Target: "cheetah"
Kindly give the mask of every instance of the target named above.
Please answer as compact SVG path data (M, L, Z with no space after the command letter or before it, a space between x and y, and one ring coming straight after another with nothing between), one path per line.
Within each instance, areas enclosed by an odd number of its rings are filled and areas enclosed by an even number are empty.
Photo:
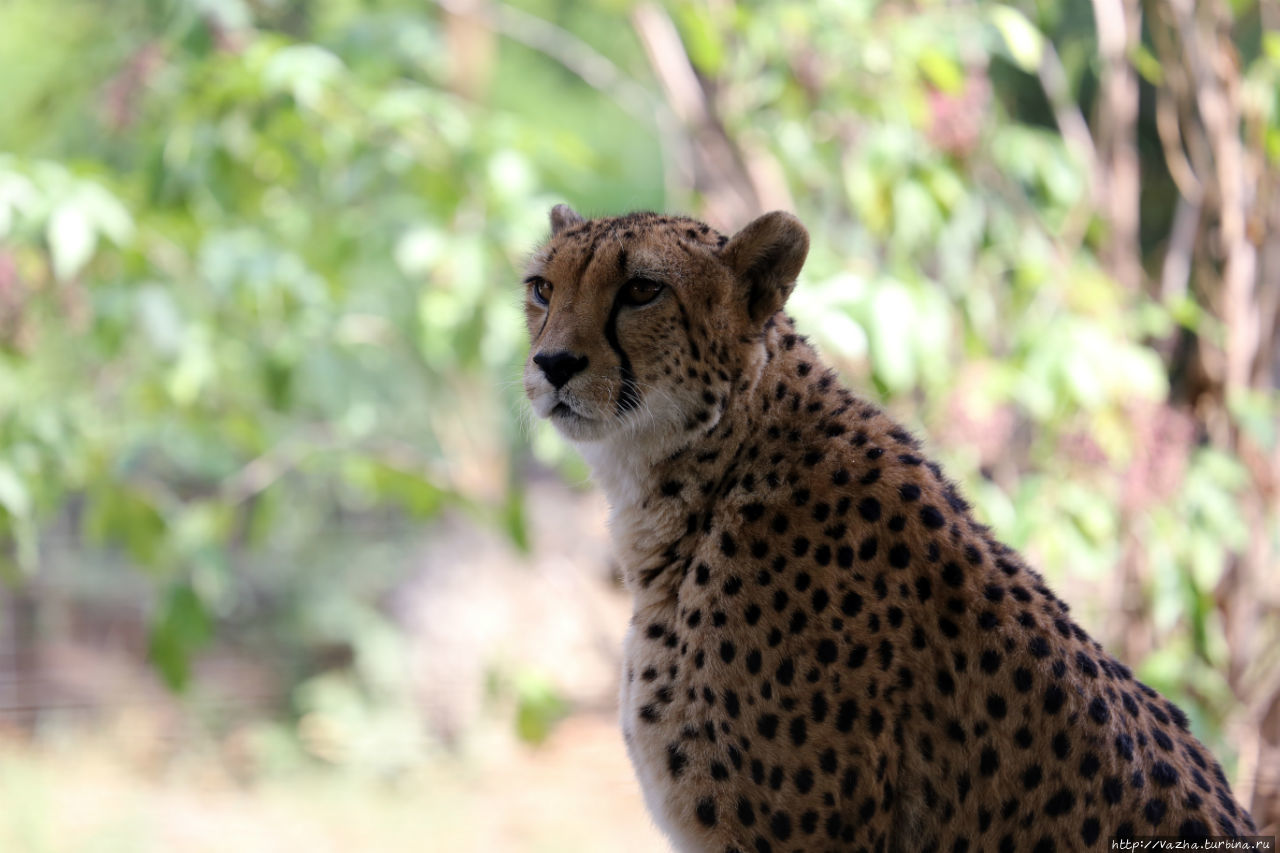
M551 210L551 239L532 256L523 284L531 346L522 381L533 409L579 449L609 500L611 536L634 607L624 646L620 709L624 739L650 813L678 850L735 853L783 851L1027 850L1103 849L1111 837L1241 835L1256 831L1218 764L1189 732L1187 716L1101 649L1068 615L1068 608L1012 549L998 542L911 434L843 386L782 310L808 252L808 232L792 214L769 212L729 238L695 219L646 213L588 220L561 204Z

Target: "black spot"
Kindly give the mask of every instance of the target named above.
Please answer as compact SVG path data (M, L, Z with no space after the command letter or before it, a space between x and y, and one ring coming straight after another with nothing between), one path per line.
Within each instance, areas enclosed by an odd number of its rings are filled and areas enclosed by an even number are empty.
M945 583L952 587L959 587L963 585L964 579L964 574L959 565L954 562L949 562L944 565L942 572L942 577Z
M807 739L807 728L805 718L801 716L796 716L791 722L789 729L790 738L793 744L798 747L802 745Z
M893 645L888 639L882 640L878 648L878 653L880 660L880 667L882 671L887 670L891 664L893 656Z
M726 640L721 643L720 650L720 656L725 663L731 662L734 658L736 653L736 649L732 642Z
M920 516L921 520L927 528L934 529L941 529L945 524L945 519L941 512L935 507L931 505L923 505L920 510Z
M1201 820L1192 818L1184 821L1178 828L1178 835L1182 838L1198 838L1207 837L1210 833L1209 827Z
M1110 717L1110 710L1105 700L1100 697L1095 697L1090 703L1088 709L1089 716L1097 723L1101 725L1107 723Z
M1159 786L1164 787L1169 787L1175 785L1178 780L1178 775L1175 769L1171 765L1164 761L1157 761L1151 766L1150 773L1153 782Z
M1015 742L1021 749L1029 749L1033 742L1033 737L1028 727L1022 726L1015 732L1014 737Z
M755 674L760 671L762 663L762 657L761 652L757 649L753 649L747 655L745 659L746 666L749 673Z
M1084 755L1080 761L1079 770L1080 775L1086 779L1092 779L1096 774L1100 768L1101 764L1097 754L1090 752Z
M991 694L987 697L986 706L988 714L994 719L999 720L1004 718L1007 714L1007 707L1006 702L1003 697L997 694Z
M1058 685L1052 684L1045 690L1043 707L1045 712L1049 714L1055 714L1060 710L1066 699L1066 694Z
M858 503L858 510L860 514L866 521L873 522L879 520L881 513L881 508L879 502L873 497L867 497Z
M675 496L679 494L683 487L683 483L679 481L670 480L665 482L661 486L662 495L670 497Z
M910 551L906 545L899 543L892 546L888 553L888 559L891 566L898 569L904 569L908 567L910 563Z
M846 663L849 668L854 669L860 668L864 664L868 651L866 644L858 644L851 649L848 657Z
M788 686L792 683L794 676L794 663L792 659L788 657L781 662L776 672L776 677L780 684L784 686Z
M776 735L779 720L777 716L773 714L765 714L758 719L757 724L757 730L760 735L767 739L772 740Z
M940 669L937 673L936 680L936 684L938 691L944 695L952 695L955 691L955 683L951 673L947 670Z
M1037 764L1032 764L1025 769L1022 775L1021 780L1024 788L1029 790L1033 789L1039 785L1043 778L1043 773L1041 767Z
M739 822L746 827L752 826L755 822L755 811L749 800L745 797L739 797L737 805L737 814Z
M714 827L717 823L716 809L713 800L707 796L698 801L696 808L696 814L700 823L707 827Z
M1070 739L1065 732L1060 731L1052 738L1052 747L1056 756L1060 760L1064 760L1069 756L1071 745Z
M812 771L806 767L801 769L794 774L793 781L798 791L802 794L807 794L812 788L814 784L814 779Z
M1075 798L1070 790L1064 788L1059 790L1049 798L1045 805L1044 811L1048 816L1055 817L1065 814L1073 809L1075 802Z
M1099 837L1101 829L1099 820L1095 817L1088 817L1083 823L1081 829L1081 837L1087 846L1095 843Z
M1000 668L1002 657L998 652L991 650L985 650L980 657L980 667L984 673L991 674L995 674Z
M790 836L792 830L790 816L785 812L780 810L774 812L770 819L770 830L776 839L780 841L786 841Z
M735 542L728 532L722 532L720 544L720 549L725 556L731 558L735 556L737 552L737 546Z
M990 777L998 770L1000 762L998 754L994 748L987 747L983 749L980 757L979 768L980 775L986 777Z
M1116 805L1121 802L1123 795L1123 787L1119 778L1113 776L1105 779L1102 786L1102 790L1104 798L1108 804Z
M919 486L913 483L907 483L900 486L899 490L899 494L902 499L906 501L913 501L919 498L921 493Z
M1016 689L1020 692L1025 693L1031 691L1033 684L1033 679L1030 671L1023 667L1019 667L1014 671L1013 678L1013 682Z
M1144 807L1143 812L1148 822L1157 827L1163 820L1167 813L1167 805L1163 800L1157 799L1153 799L1148 801Z
M679 747L678 743L670 743L667 748L668 768L670 773L673 778L679 778L686 767L688 762L686 757Z
M1048 657L1052 652L1050 646L1044 637L1036 635L1028 642L1028 649L1034 657L1042 659Z
M853 723L857 718L859 713L855 700L846 700L841 703L838 710L836 718L836 726L839 732L846 733L850 731Z
M848 592L843 598L841 604L841 609L844 614L851 617L856 616L862 610L863 602L862 596L855 592Z
M925 577L920 577L916 579L915 587L918 599L922 602L926 601L931 597L932 591L931 581Z

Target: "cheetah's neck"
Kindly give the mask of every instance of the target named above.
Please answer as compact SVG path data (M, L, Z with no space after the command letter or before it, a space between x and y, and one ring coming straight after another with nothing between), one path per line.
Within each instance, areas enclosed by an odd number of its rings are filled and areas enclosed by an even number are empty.
M770 324L756 352L741 369L722 416L690 440L687 435L629 435L609 440L578 445L610 505L610 530L626 586L640 598L672 596L681 572L661 572L686 557L680 545L695 538L703 519L708 515L752 435L765 427L770 416L762 392L785 376L793 376L800 361L817 359L816 353L802 341L797 347L790 322L780 315L778 324ZM665 574L661 583L645 581L658 573ZM790 339L792 346L783 346L783 339Z

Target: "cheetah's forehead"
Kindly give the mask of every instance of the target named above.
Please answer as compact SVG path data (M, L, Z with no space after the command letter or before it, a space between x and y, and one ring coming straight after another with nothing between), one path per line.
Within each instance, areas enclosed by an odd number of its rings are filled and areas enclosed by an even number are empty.
M579 279L595 261L612 259L614 270L633 276L661 277L677 266L682 255L692 252L716 252L728 242L728 238L706 224L688 217L667 216L649 212L635 212L623 216L599 218L583 222L556 235L532 256L526 270L526 276L544 276L552 269L576 271Z

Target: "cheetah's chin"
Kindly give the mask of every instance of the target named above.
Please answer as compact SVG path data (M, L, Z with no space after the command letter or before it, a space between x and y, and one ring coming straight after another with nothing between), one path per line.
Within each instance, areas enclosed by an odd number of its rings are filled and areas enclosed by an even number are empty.
M543 416L549 419L555 427L566 439L576 442L599 440L609 431L607 425L601 420L583 414L569 402L559 399Z

